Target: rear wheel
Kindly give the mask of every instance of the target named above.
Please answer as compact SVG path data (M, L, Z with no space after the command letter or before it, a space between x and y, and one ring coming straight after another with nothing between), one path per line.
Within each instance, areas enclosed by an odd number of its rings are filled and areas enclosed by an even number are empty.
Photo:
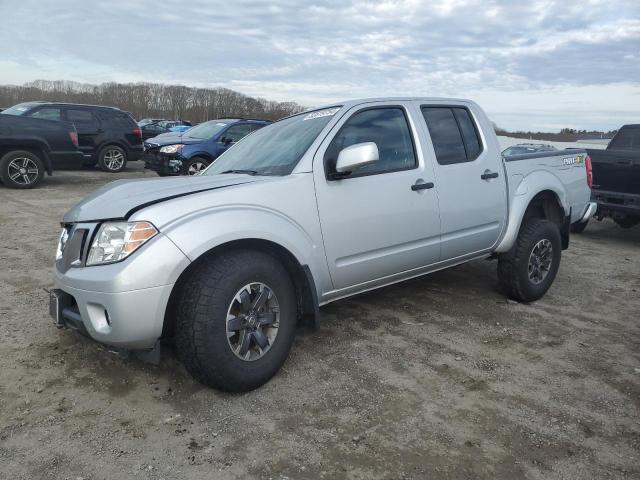
M127 161L127 156L125 151L121 147L114 145L108 145L100 151L98 162L101 169L107 172L115 173L120 172L125 169Z
M294 288L286 270L276 259L263 252L247 250L238 250L221 254L206 260L196 268L182 289L177 311L176 332L176 345L178 354L188 371L204 384L222 390L235 392L252 390L267 382L281 368L289 353L294 337L297 315L297 306Z
M4 155L0 160L0 179L8 188L25 189L34 188L41 182L44 175L44 165L41 159L34 153L27 151L12 151Z
M188 175L196 175L200 174L203 170L207 168L211 162L203 157L195 157L183 162L182 166L183 174Z
M501 288L510 297L523 302L529 302L537 300L545 294L553 282L559 267L561 256L561 235L557 225L547 220L538 218L529 218L522 225L515 244L508 253L500 255L498 265L498 277Z

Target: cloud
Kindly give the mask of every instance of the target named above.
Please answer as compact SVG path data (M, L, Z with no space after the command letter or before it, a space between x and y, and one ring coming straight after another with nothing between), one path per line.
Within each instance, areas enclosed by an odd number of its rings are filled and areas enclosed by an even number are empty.
M40 78L85 81L155 81L235 88L249 94L312 105L348 98L391 95L460 96L487 100L486 109L502 116L505 128L533 128L572 120L577 127L615 128L621 123L620 110L609 106L626 98L637 99L640 88L640 4L637 0L583 1L420 0L329 0L306 2L290 0L215 2L206 0L112 1L59 0L55 3L32 0L0 0L3 22L0 32L0 82L22 82ZM540 101L554 101L557 105L585 105L578 118L552 107L540 112Z

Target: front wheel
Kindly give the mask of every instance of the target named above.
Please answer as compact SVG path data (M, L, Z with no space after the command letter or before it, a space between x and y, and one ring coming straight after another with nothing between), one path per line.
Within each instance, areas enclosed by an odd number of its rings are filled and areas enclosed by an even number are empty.
M204 384L224 391L239 392L255 389L265 383L278 372L288 356L294 338L297 315L297 306L294 287L286 270L275 258L263 252L247 250L238 250L220 254L207 260L196 268L182 288L177 311L176 328L176 344L178 355L189 372Z
M44 165L42 161L38 156L31 152L18 150L6 153L0 160L0 179L8 188L25 189L34 188L41 182L44 175Z
M510 297L519 301L528 302L540 299L548 290L556 277L561 258L561 235L557 225L547 220L538 218L531 218L524 221L517 238L515 244L509 252L500 255L498 265L498 277L501 288Z
M183 174L188 175L198 175L208 167L210 163L207 159L200 157L195 157L188 160L184 161L182 166Z
M118 173L125 169L127 161L127 156L125 151L121 147L114 145L108 145L100 151L98 162L101 169L104 171L112 173Z

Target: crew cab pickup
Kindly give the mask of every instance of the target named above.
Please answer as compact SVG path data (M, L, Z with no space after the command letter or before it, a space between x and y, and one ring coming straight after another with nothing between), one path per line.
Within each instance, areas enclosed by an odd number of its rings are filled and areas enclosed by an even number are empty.
M42 181L45 171L51 176L55 165L70 163L79 163L84 158L78 147L78 136L73 123L9 115L0 115L0 179L6 187L19 189L34 188Z
M631 125L625 125L618 131L605 150L589 149L588 152L592 162L593 168L594 183L592 193L592 200L598 203L598 207L594 218L601 220L609 216L619 225L624 228L629 228L640 223L640 123ZM587 223L581 223L579 229L573 228L574 232L583 230Z
M509 297L529 303L545 295L560 268L561 250L568 247L570 225L593 214L583 150L547 152L503 158L492 125L479 106L470 101L426 98L392 98L344 102L291 116L258 130L231 147L200 175L148 180L117 181L99 189L65 214L54 269L56 288L51 291L50 310L58 327L69 326L113 348L158 350L159 339L175 338L177 352L189 371L207 385L228 391L244 391L258 387L274 375L288 356L298 319L318 321L320 305L475 259L497 258L499 283Z

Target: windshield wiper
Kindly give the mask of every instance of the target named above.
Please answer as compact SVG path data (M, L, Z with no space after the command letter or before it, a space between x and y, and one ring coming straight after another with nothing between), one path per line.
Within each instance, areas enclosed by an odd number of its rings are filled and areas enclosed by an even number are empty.
M258 173L257 171L253 170L235 169L231 169L233 170L227 170L220 173L223 174L230 174L228 173L235 174L240 174L257 175Z

